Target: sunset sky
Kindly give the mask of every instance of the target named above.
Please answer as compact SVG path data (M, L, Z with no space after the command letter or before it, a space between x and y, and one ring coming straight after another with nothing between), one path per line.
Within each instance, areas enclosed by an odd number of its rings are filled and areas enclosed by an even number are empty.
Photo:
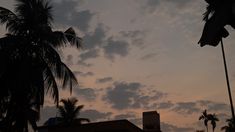
M66 90L60 92L60 98L66 98L71 96L78 98L80 104L86 105L81 112L80 117L88 117L93 122L120 119L127 119L141 127L142 112L155 110L159 112L161 116L161 127L164 132L187 132L204 129L203 122L198 121L198 118L204 109L208 109L208 113L216 113L220 120L216 131L220 131L221 126L225 124L225 120L230 117L230 108L223 66L220 46L216 47L205 46L202 49L197 43L200 37L204 24L202 20L202 15L206 8L206 4L204 0L54 0L50 2L53 6L54 22L54 29L65 30L71 26L75 28L78 35L83 38L83 50L77 50L71 46L60 51L63 59L72 70L76 76L79 82L79 86L73 88L72 95ZM232 91L235 96L235 52L235 33L230 27L226 27L230 31L230 36L224 40ZM42 111L40 124L50 117L58 115L52 100L47 98L46 103ZM1 0L0 5L13 10L14 4L14 0ZM6 33L4 26L0 26L0 37Z

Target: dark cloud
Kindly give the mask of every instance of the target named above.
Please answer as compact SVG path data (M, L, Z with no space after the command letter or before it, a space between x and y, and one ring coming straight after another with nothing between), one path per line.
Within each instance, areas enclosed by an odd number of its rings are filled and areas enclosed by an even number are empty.
M128 114L124 114L116 115L114 118L115 120L128 119L137 117L134 115L136 114L130 113L126 113Z
M83 51L79 56L78 64L83 66L88 67L92 66L93 65L86 62L89 59L95 58L99 57L100 49L102 49L102 45L104 45L106 37L106 30L104 25L99 23L94 32L86 33L84 37L83 38L83 43L84 49Z
M154 91L151 95L145 95L147 94L143 92L143 88L146 87L140 83L135 83L137 82L132 83L120 82L115 82L113 85L113 87L108 88L106 95L104 98L104 100L109 102L112 106L113 108L118 109L137 108L148 108L152 105L149 103L151 103L166 96L166 94L158 91Z
M146 1L147 7L149 10L154 10L159 4L160 3L159 0L148 0Z
M144 48L144 43L145 39L144 41L146 34L146 32L139 30L135 30L133 31L122 31L120 32L121 36L125 38L129 38L131 40L131 44L136 46L142 49Z
M217 104L213 103L215 104L209 104L208 106L208 110L220 111L223 110L229 110L230 108L228 104L220 103L215 103Z
M109 119L112 114L111 112L100 112L96 110L89 109L89 110L80 111L82 112L80 113L81 117L84 117L90 119L92 122L97 121L105 121Z
M191 114L196 112L196 113L201 111L201 109L197 107L197 103L195 102L178 102L180 103L176 103L174 109L173 107L173 111L183 114Z
M143 9L149 13L149 12L153 12L157 10L160 6L162 4L169 4L173 5L165 8L167 10L172 10L179 9L179 11L183 8L189 6L189 3L193 2L193 0L148 0L144 1L144 4L143 1L139 0L135 0L140 3L141 3L141 5L142 9Z
M175 105L170 101L166 102L163 102L155 104L157 105L157 109L169 109L173 107Z
M78 71L74 71L73 73L78 76L84 77L93 76L94 76L94 73L92 72L84 72Z
M175 103L173 108L170 110L172 110L180 114L189 114L189 115L193 113L199 113L203 111L205 109L209 110L207 111L216 112L222 112L226 113L229 112L229 105L224 103L215 102L206 100L198 100L200 101L190 102L181 102Z
M100 48L104 43L106 38L107 32L107 30L105 26L103 25L105 24L98 24L98 25L95 30L94 32L88 33L83 37L84 45L85 50L92 50L98 48Z
M94 15L94 13L91 13L89 10L77 11L77 9L76 9L80 3L76 1L67 0L63 0L60 2L54 2L53 4L55 17L55 21L61 24L72 26L76 26L80 30L84 32L86 32L89 28L89 24L91 20Z
M167 2L172 3L179 7L185 6L189 3L193 1L194 0L177 0L179 1L173 0L164 0L164 3L165 2ZM163 0L161 0L162 2Z
M89 23L92 19L92 18L94 15L94 13L92 13L88 10L84 10L84 11L77 12L73 12L73 14L71 14L71 18L69 19L69 23L70 25L74 25L78 27L78 29L84 32L87 32L89 28Z
M104 47L103 45L104 53L105 55L108 59L113 60L115 59L115 56L119 56L124 57L128 55L129 50L129 46L128 42L127 42L123 40L114 40L113 37L109 37L111 38L108 38L107 43Z
M134 39L135 38L142 36L143 36L146 34L142 31L138 30L135 30L131 31L121 31L120 34L124 37L129 37Z
M103 51L106 58L113 61L117 55L118 56L125 57L129 52L129 44L127 41L123 40L114 40L114 38L112 37L108 37L107 32L109 28L104 25L104 24L101 23L97 25L96 29L92 32L86 33L84 37L83 36L84 52L79 56L80 58L79 63L81 64L86 64L86 60L99 57L100 55L100 50L102 50ZM133 32L131 36L134 37L134 34ZM134 33L136 34L138 34L139 33ZM128 34L130 34L129 32ZM87 65L83 65L85 66Z
M67 24L69 17L72 14L70 13L76 12L76 8L78 5L79 4L75 1L63 0L60 2L53 2L53 9L54 13L53 11L55 17L55 21L60 23L63 24Z
M85 67L89 67L93 66L93 64L87 63L83 61L79 60L77 63L77 64Z
M161 130L164 132L192 132L196 130L194 128L186 127L180 127L170 124L162 122L161 123Z
M105 99L113 105L111 106L117 109L122 109L130 107L133 105L132 100L134 98L138 98L138 95L136 91L138 91L142 86L142 84L138 83L130 83L120 82L116 82L113 88L109 88L107 92L107 95Z
M145 2L149 5L155 6L159 4L159 0L148 0Z
M217 116L220 121L224 121L225 124L225 122L227 119L230 119L231 117L231 116L224 113L216 113ZM224 125L224 124L223 124Z
M157 56L159 54L157 53L149 53L140 58L142 60L148 60L153 58Z
M94 101L95 100L97 96L96 91L92 88L77 88L79 87L75 88L74 87L73 92L77 95L79 96L77 97L81 97L85 99L86 100L90 101Z
M104 83L113 81L113 78L111 77L106 77L98 79L95 81L98 83Z
M230 110L230 106L228 104L215 102L206 100L200 100L196 102L202 107L208 107L206 108L210 111L229 111Z
M85 61L92 58L97 58L99 55L99 49L90 49L92 50L87 50L87 51L81 54L80 55L80 61L84 62Z

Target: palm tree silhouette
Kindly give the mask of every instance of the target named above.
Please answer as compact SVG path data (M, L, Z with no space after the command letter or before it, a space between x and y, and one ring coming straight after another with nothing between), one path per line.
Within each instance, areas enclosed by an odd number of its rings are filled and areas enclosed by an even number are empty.
M231 118L232 119L228 119L225 121L229 124L227 125L222 127L221 130L224 130L226 132L234 132L235 130L235 125L233 124L235 124L233 119Z
M213 132L214 132L214 131L216 127L216 122L219 121L219 120L216 115L217 114L208 114L208 118L211 122Z
M0 94L0 101L8 104L3 121L5 128L9 130L15 128L16 131L23 132L27 131L28 122L35 121L37 120L40 112L40 107L43 106L45 93L49 93L55 101L57 105L59 101L58 86L59 81L63 88L70 88L70 92L72 90L72 86L77 84L76 78L72 72L61 60L60 56L57 51L58 48L70 45L80 48L81 46L81 38L77 37L75 31L71 28L70 28L64 32L60 31L54 31L52 28L52 24L53 18L51 12L52 7L50 5L46 0L16 0L17 4L14 12L0 6L0 23L5 24L8 32L4 38L0 38L0 58L1 62L0 71L0 81L1 85ZM31 124L37 124L32 122ZM34 117L34 119L30 118Z
M199 117L199 120L203 120L204 122L204 124L206 128L207 132L208 132L208 121L209 121L208 117L207 110L205 110L201 113L203 114Z
M221 41L221 44L223 59L225 71L227 85L229 97L229 99L231 107L231 111L233 119L235 120L235 117L233 104L230 86L227 68L226 60L225 56L223 43L222 38L226 38L229 34L227 30L225 28L226 25L230 25L231 27L235 28L235 11L234 7L235 3L234 0L204 0L208 3L207 10L204 14L204 16L203 20L206 22L204 27L202 35L198 43L202 46L208 45L217 46Z
M89 119L85 118L78 118L79 114L81 110L81 109L85 106L81 105L76 106L76 105L78 101L76 98L69 98L67 99L62 99L61 101L62 103L63 104L58 106L59 117L53 117L48 119L48 120L43 124L47 126L60 125L65 126L76 125L80 125L84 122L89 122Z
M235 27L235 15L232 8L234 1L232 0L222 0L224 1L218 0L204 0L208 3L207 10L204 14L204 16L203 20L206 22L204 27L202 35L198 43L202 46L208 45L217 46L221 40L221 39L226 37L230 34L228 32L224 27L227 25L231 25L234 29Z
M85 118L77 118L77 115L78 117L80 110L85 106L81 105L77 106L76 105L78 101L76 98L69 98L66 100L67 99L63 99L60 101L64 104L63 105L58 107L59 112L61 119L62 123L66 125L71 125L72 123L81 124L82 124L83 121L88 122L89 122L89 119Z

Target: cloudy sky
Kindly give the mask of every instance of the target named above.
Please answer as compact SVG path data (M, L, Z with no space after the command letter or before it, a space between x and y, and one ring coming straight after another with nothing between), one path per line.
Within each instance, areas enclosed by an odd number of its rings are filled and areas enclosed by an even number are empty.
M80 85L73 88L73 92L70 96L69 91L60 91L60 98L72 96L79 98L79 103L86 105L79 116L90 118L92 122L119 119L127 119L141 127L142 112L156 110L160 113L162 130L168 132L185 132L204 129L202 122L198 121L198 118L204 109L208 109L208 113L216 113L220 119L217 130L223 125L226 118L229 118L230 112L220 47L211 47L207 46L202 48L197 44L204 24L202 21L202 15L205 10L206 4L203 0L54 0L50 3L54 6L53 10L54 16L54 29L64 30L71 26L75 28L78 35L82 37L84 46L83 50L78 50L68 47L61 52L61 56L68 66L72 69L78 80ZM231 28L227 27L230 32L230 36L224 41L228 64L229 73L233 96L235 93L235 68L235 55L233 51L235 47L234 41L235 35ZM52 117L57 115L54 105L48 97L42 113L41 123L45 121L48 117ZM12 9L14 6L14 0L1 0L0 5L4 7ZM1 37L6 33L2 25L0 29Z

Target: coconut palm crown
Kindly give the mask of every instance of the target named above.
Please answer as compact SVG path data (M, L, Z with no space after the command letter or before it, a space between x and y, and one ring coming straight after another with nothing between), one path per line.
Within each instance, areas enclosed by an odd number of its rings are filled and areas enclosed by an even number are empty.
M52 9L51 5L45 0L16 0L15 10L11 11L3 7L0 7L0 23L6 26L7 33L4 37L0 38L0 59L1 63L0 68L0 81L1 85L0 90L0 105L5 105L7 106L3 121L8 128L12 128L16 127L20 131L27 131L26 129L28 117L32 117L28 111L34 111L30 113L39 115L40 109L44 102L44 94L49 93L53 98L55 103L58 104L59 100L58 85L60 85L64 88L70 88L70 92L73 86L77 84L76 78L72 72L62 61L57 49L63 47L70 45L80 49L81 45L81 38L78 37L72 27L64 32L60 31L54 31L52 27L53 18L51 13ZM34 120L38 119L36 115Z
M202 113L202 115L200 115L199 120L203 120L205 126L207 131L208 132L208 124L209 118L208 117L207 110L204 110Z
M63 104L64 105L60 105L58 108L59 113L61 118L62 123L66 125L71 125L69 124L76 123L81 124L83 121L88 122L89 122L89 119L85 118L77 118L77 117L79 114L81 110L84 106L82 105L76 106L76 105L78 101L76 98L70 98L66 99L62 99L61 101Z
M235 2L232 0L204 0L208 3L207 10L204 14L203 20L206 22L204 27L202 35L198 43L202 46L209 45L213 46L217 46L221 40L222 38L226 38L229 34L229 33L225 28L226 25L229 25L235 28L235 5L234 7Z
M208 114L208 118L211 122L213 132L214 132L214 131L216 127L216 122L220 121L219 120L216 114Z

